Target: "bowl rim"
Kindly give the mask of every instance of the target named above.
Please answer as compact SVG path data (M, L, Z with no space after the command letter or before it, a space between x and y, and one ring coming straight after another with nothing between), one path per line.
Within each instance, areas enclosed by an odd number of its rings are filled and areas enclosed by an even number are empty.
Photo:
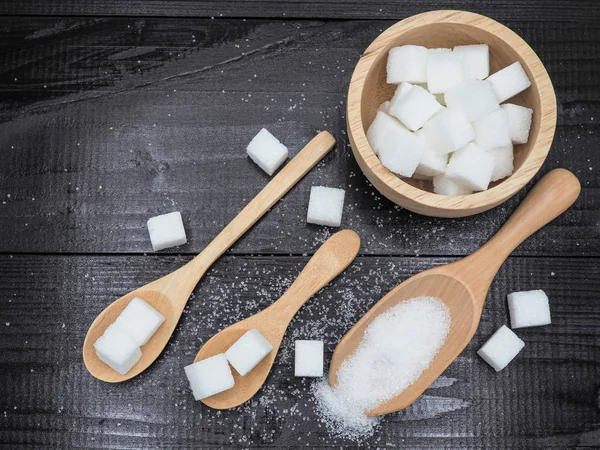
M381 193L404 208L426 215L460 217L479 213L491 209L514 195L536 175L548 155L553 139L556 126L556 96L549 76L542 62L527 42L509 28L486 16L471 12L455 10L437 10L414 15L398 22L382 32L367 48L361 56L352 75L349 86L347 102L347 124L349 138L354 155L362 171ZM383 166L368 143L362 118L362 97L366 78L375 60L392 40L407 31L432 24L444 24L442 23L467 25L491 33L514 49L518 53L524 67L535 81L540 101L539 111L540 119L540 127L529 154L518 169L510 176L497 185L487 190L467 195L453 196L445 196L422 190L409 184ZM407 202L397 201L397 195Z

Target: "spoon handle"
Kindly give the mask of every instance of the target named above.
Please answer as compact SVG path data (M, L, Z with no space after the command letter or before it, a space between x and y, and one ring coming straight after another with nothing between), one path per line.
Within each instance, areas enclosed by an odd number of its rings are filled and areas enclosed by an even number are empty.
M563 169L555 169L543 177L534 187L507 221L492 239L477 251L462 261L464 267L483 268L486 276L477 283L475 279L471 284L488 284L482 287L486 292L497 271L505 260L519 244L568 209L576 200L580 192L581 187L577 178L570 171ZM476 274L479 270L472 270L471 273Z
M304 303L345 269L355 259L360 247L360 238L353 230L344 230L336 233L327 240L315 253L292 284L279 300L272 304L269 308L276 310L278 314L288 319L285 323L289 322Z

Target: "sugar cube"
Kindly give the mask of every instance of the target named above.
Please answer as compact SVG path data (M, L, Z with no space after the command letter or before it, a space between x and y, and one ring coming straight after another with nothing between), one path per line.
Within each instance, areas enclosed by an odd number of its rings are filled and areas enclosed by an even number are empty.
M533 110L529 108L514 104L507 103L502 105L501 106L507 114L508 118L509 128L511 140L514 144L524 144L528 142L529 134L532 121Z
M428 51L430 53L445 53L452 52L452 49L450 48L429 48Z
M310 194L307 216L307 222L315 224L335 227L339 227L341 223L345 195L345 191L341 189L319 186L312 186Z
M237 340L225 353L227 360L242 377L253 369L265 356L274 349L271 344L256 328L248 331Z
M396 102L407 93L411 90L414 85L410 83L406 82L401 82L396 89L393 97L392 98L390 103L394 103Z
M128 304L117 318L114 324L134 339L138 346L143 346L152 336L158 329L165 319L160 313L141 298L135 296Z
M465 77L474 79L483 80L489 76L489 48L487 44L477 44L475 45L465 45L455 46L453 50L454 52L463 54L463 66Z
M446 107L461 110L470 122L474 121L498 109L499 104L490 82L486 81L468 79L449 89L444 95Z
M531 290L511 293L507 297L512 328L517 328L539 326L551 324L550 310L548 297L543 290Z
M486 190L491 180L494 164L492 155L479 147L475 143L471 143L451 155L445 174L455 182L465 187L474 191L479 191Z
M460 83L463 79L463 57L462 53L446 52L429 53L427 65L427 81L428 89L432 94L443 93L452 87Z
M99 359L108 365L123 376L142 358L142 353L137 343L126 333L114 324L111 324L105 331L103 335L98 338L94 344L95 351Z
M266 129L262 128L250 142L247 147L247 153L252 160L264 171L270 176L275 172L288 157L288 148L284 145Z
M398 119L410 130L414 131L422 127L442 106L436 101L435 97L420 86L412 86L408 91L397 99L396 96L392 99L389 112Z
M475 133L473 127L462 112L454 109L446 108L441 113L436 115L429 121L423 127L425 139L430 148L435 152L439 154L445 154L453 152L463 147L475 138Z
M529 79L520 62L518 61L489 76L487 79L492 85L498 100L501 103L528 88L531 84Z
M413 176L414 179L416 174L427 178L442 174L445 172L448 159L448 155L435 153L432 149L428 147L423 129L420 129L414 134L424 142L424 148L418 165Z
M201 400L229 389L234 386L234 379L225 354L221 353L194 363L185 367L184 370L189 382L195 400Z
M404 81L412 83L425 83L427 80L427 68L428 50L424 47L412 45L403 45L405 46L394 47L389 51L387 63L387 83L392 84L398 84Z
M324 346L322 341L314 340L295 340L295 377L319 377L323 376L323 360Z
M451 179L444 175L441 175L433 177L433 183L434 193L441 195L455 196L466 195L471 194L473 191L457 183Z
M165 214L153 217L147 221L147 225L152 245L154 251L158 251L167 248L178 246L186 243L187 239L180 212L173 212L171 213Z
M379 150L386 134L391 130L397 127L402 127L398 120L383 111L377 111L375 118L367 130L367 139L375 154L379 154Z
M514 169L513 161L514 157L512 144L508 146L491 149L487 152L492 155L494 163L494 168L492 173L491 182L493 182L511 175Z
M381 111L385 113L389 114L390 101L384 101L379 107L377 111Z
M480 357L481 357L498 372L506 367L524 347L525 343L511 330L504 325L499 328L477 352Z
M485 149L509 146L511 143L507 113L502 109L497 109L497 110L473 122L476 137L475 142L476 144Z
M423 142L415 135L399 124L399 127L394 127L385 135L380 147L379 157L383 165L389 170L400 176L411 177L415 171L420 161L424 148Z

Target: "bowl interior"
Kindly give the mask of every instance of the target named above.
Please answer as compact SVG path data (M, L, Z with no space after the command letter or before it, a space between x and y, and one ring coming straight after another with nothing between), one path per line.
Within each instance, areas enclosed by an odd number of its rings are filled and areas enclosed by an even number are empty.
M534 111L528 144L514 146L514 172L520 167L530 154L537 136L540 129L541 119L539 112L541 100L538 87L529 67L523 59L510 45L492 33L480 28L470 25L458 23L431 23L422 26L406 30L392 40L378 55L374 61L366 78L362 95L362 121L365 127L365 133L372 122L381 103L392 98L397 85L386 84L386 72L387 56L390 49L396 46L412 44L432 48L446 47L450 48L456 45L475 44L488 44L490 52L490 75L495 72L519 60L532 83L531 87L520 94L506 101L528 107ZM403 178L403 181L428 192L433 192L433 187L431 181ZM490 184L490 188L502 183L506 178Z

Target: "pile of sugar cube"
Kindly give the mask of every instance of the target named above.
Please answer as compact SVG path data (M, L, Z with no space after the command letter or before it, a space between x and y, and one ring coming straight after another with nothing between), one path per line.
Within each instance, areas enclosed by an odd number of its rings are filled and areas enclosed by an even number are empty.
M242 335L227 351L196 362L183 368L187 377L195 399L200 400L218 394L234 387L235 381L230 368L230 364L240 376L244 376L254 369L273 349L272 344L256 329L251 329ZM295 376L323 376L323 341L296 341Z
M510 293L507 297L512 329L547 325L551 323L550 311L548 298L543 290L534 290ZM482 358L498 372L506 367L524 347L525 343L510 329L505 325L499 328L477 352Z
M164 316L142 299L135 296L128 304L117 318L94 343L94 347L98 358L123 376L138 362L142 355L141 347L147 343L165 320Z
M490 183L511 175L513 171L513 145L527 143L533 115L532 109L510 103L502 103L528 88L531 84L520 62L516 62L489 76L489 46L484 44L431 49L410 44L390 49L387 64L387 83L398 85L393 98L381 105L367 132L368 142L385 167L398 176L432 181L434 192L441 195L465 195L488 189Z

